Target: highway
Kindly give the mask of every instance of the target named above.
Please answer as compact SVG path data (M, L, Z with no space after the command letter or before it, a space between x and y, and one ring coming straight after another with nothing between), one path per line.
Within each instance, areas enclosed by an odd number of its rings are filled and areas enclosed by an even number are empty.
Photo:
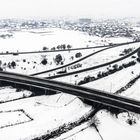
M110 65L123 60L133 55L138 52L138 51L140 48L138 48L129 54L117 59L106 63L91 67L79 70L67 73L55 75L54 76L46 77L45 78L50 79L61 78L59 77L69 76L74 74L78 74L84 72L90 71L91 70L95 70L95 69Z
M80 86L78 86L61 82L55 81L56 80L51 80L39 78L34 77L20 74L5 72L0 72L0 81L5 81L5 82L17 84L17 85L28 86L31 88L40 88L45 90L46 89L52 89L56 91L60 91L65 93L74 95L79 97L82 98L98 103L109 106L137 113L140 113L140 102L136 100L124 97L118 96L120 95L115 95L105 92L98 90L93 89Z
M109 49L117 47L124 45L136 43L138 42L127 42L127 43L113 44L111 45L113 46L107 45L108 46L103 46L97 47L99 46L95 47L90 47L90 49L93 48L102 48L102 47L104 48L100 50L92 53L75 61L62 66L48 70L36 73L30 75L33 76L34 76L42 74L51 72L57 70L64 68L65 68L72 65L82 61L96 54ZM80 50L84 49L86 48L80 48Z
M36 73L30 75L33 76L34 76L46 73L50 72L64 68L72 65L82 61L89 57L101 52L106 50L111 48L113 47L109 47L109 48L107 46L107 48L99 50L100 51L97 51L85 56L86 57L83 57L75 61L62 66L58 67L48 70Z

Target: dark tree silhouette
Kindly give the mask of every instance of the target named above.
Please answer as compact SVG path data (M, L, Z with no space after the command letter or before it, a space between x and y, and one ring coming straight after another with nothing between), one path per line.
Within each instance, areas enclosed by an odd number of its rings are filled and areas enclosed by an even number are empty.
M47 59L44 58L41 62L41 64L46 65L47 63Z
M15 68L16 64L16 62L14 61L11 62L11 67Z
M55 60L56 64L58 64L62 61L62 57L61 54L57 54L59 55L56 55Z
M76 52L75 57L78 58L82 56L82 53L80 52L78 53L77 54Z
M49 50L48 49L45 45L43 48L43 51Z

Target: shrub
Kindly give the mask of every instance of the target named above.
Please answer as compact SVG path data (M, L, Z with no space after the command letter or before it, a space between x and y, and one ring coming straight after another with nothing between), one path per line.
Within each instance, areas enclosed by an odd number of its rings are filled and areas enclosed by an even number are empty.
M26 59L23 59L23 62L26 62Z
M16 64L16 62L14 61L11 62L11 67L15 68Z
M78 53L77 54L76 52L75 57L78 58L82 56L82 53L80 52Z
M56 63L57 64L58 64L62 61L62 57L61 54L57 54L59 55L56 55L55 59L54 59Z
M134 119L130 119L130 118L126 121L129 125L133 125L136 124L136 120Z
M41 62L41 64L46 65L47 63L47 59L44 58Z
M48 49L45 45L43 48L43 51L49 50Z
M112 66L116 71L118 69L118 65L116 64Z
M71 49L72 47L72 46L68 44L67 47L67 49Z

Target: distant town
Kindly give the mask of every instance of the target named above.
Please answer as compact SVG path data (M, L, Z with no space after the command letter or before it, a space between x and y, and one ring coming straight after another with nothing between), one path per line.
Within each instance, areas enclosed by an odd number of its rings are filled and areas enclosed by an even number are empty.
M120 19L113 19L97 20L86 18L79 18L81 19L70 20L66 19L62 20L58 19L38 20L28 20L6 19L0 20L0 30L8 30L12 31L13 30L30 29L49 28L59 28L71 30L80 31L88 33L89 35L93 35L101 37L127 37L132 38L135 40L139 40L140 38L140 31L135 31L132 27L132 25L134 25L138 27L140 27L140 21L136 20L132 20L128 18ZM8 34L4 35L0 35L2 38L12 37L12 35Z

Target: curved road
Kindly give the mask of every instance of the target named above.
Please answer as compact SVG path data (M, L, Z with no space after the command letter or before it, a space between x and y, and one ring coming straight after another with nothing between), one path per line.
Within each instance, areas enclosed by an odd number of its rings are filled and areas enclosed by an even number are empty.
M71 75L80 73L85 72L92 70L96 70L95 69L103 67L114 63L118 62L127 58L135 54L136 52L137 54L137 52L140 48L137 49L129 54L120 58L106 63L91 67L76 71L62 74L57 75L48 77L44 77L50 79L58 78Z
M28 86L31 88L32 88L51 89L74 95L79 97L82 98L98 103L109 106L125 110L130 111L137 113L140 113L140 102L136 100L127 98L126 97L122 97L118 95L114 95L109 93L98 90L93 89L80 86L76 86L71 84L67 84L65 83L52 80L50 80L28 76L14 73L4 72L0 72L0 81L5 81L5 82L17 84L17 85Z
M124 45L136 43L138 42L126 42L128 43L114 44L111 46L107 45L109 46L105 46L107 47L103 46L101 47L105 47L105 48L98 51L90 54L80 59L65 65L59 67L44 71L32 74L30 75L33 76L34 76L46 73L61 69L72 65L82 61L89 57L90 57L96 54L109 49L117 47ZM98 48L100 48L99 46Z
M100 50L96 52L90 54L86 56L75 61L65 65L55 68L48 70L36 73L30 75L33 76L34 76L46 73L50 72L64 68L68 66L70 66L79 62L91 56L103 51L108 49L110 48L107 48Z

